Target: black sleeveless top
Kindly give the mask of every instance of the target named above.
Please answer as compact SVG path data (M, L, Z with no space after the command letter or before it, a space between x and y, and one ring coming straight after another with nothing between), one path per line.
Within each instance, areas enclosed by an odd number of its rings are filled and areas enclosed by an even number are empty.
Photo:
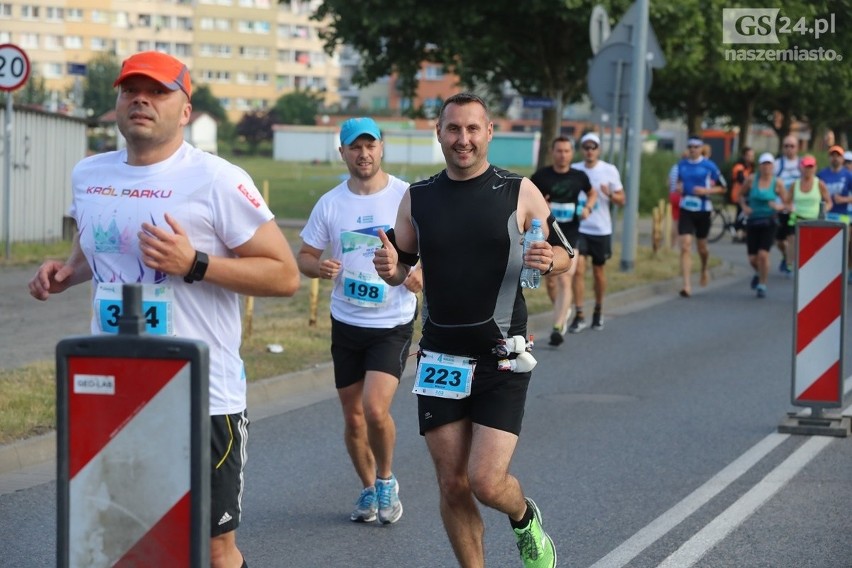
M443 171L429 179L410 185L411 215L418 241L424 280L424 300L422 348L448 354L473 356L483 363L489 359L496 365L496 358L490 351L501 339L516 335L526 336L527 312L519 281L522 264L522 233L518 230L517 207L522 176L489 165L487 172L471 180L453 181Z

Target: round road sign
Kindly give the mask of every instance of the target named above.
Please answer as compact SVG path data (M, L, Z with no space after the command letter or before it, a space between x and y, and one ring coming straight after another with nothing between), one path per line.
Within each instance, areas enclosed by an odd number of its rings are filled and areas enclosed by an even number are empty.
M0 90L5 91L12 91L16 90L24 85L29 77L31 69L29 60L26 54L18 45L8 44L0 44Z

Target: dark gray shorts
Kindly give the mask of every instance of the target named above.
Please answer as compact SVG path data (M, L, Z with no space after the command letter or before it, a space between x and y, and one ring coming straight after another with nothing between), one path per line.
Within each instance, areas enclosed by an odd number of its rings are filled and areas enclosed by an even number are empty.
M593 266L603 266L612 255L611 240L611 235L590 235L579 233L578 243L577 247L581 256L590 256L592 261Z
M249 424L246 411L236 414L211 416L211 453L210 457L212 469L211 480L211 503L210 512L211 534L214 537L235 530L239 525L241 514L241 499L244 489L244 468L247 457L246 452Z
M418 395L418 415L421 436L431 429L460 420L468 418L474 423L519 435L523 418L527 391L532 373L518 373L499 371L495 367L485 368L476 367L471 387L471 396L461 399L449 399L422 395Z
M334 365L335 385L338 389L346 387L363 380L367 371L377 371L392 375L399 379L404 371L411 343L413 331L413 321L390 328L368 328L350 325L332 318L331 345L331 353Z

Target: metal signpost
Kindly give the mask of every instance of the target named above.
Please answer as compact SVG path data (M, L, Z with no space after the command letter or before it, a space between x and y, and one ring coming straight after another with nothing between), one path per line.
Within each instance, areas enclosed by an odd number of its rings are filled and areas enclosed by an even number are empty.
M7 261L11 256L11 195L12 139L12 124L13 102L12 92L24 86L30 74L31 69L29 60L25 52L15 44L0 44L0 91L7 92L4 124L4 171L3 175L5 192L4 203L4 229L5 257Z

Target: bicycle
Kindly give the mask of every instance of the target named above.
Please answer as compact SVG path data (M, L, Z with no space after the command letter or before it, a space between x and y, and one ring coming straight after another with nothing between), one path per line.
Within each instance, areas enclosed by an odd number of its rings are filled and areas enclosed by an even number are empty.
M737 227L743 225L743 219L738 219L728 211L728 204L724 203L720 203L714 200L713 205L713 210L711 214L711 222L710 231L708 235L708 241L714 243L718 241L727 233L735 240L737 236ZM742 212L739 216L742 217Z

